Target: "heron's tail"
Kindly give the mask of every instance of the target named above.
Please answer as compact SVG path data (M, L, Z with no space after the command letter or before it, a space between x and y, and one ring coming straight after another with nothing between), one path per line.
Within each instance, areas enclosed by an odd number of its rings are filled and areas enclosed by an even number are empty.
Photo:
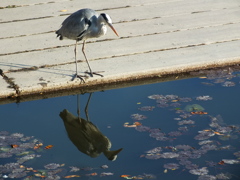
M120 148L120 149L112 151L108 150L102 153L104 153L104 154L108 159L109 160L113 161L116 160L117 156L117 154L121 152L123 148Z
M58 29L55 33L57 34L57 39L59 36L59 40L63 40L63 36L61 34L59 30Z

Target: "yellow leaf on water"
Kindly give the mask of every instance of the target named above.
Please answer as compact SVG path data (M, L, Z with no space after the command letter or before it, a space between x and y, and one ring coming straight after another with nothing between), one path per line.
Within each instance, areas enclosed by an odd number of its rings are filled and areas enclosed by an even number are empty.
M68 10L66 9L62 9L64 10L60 10L60 12L66 12Z
M138 126L143 125L139 122L134 122L134 125Z
M131 175L122 175L119 177L129 177Z
M66 178L70 178L77 177L81 177L78 175L70 175L68 176L63 177Z
M220 135L225 135L218 132L214 131L215 134Z
M41 177L43 175L39 173L35 173L37 174L33 174L37 177Z

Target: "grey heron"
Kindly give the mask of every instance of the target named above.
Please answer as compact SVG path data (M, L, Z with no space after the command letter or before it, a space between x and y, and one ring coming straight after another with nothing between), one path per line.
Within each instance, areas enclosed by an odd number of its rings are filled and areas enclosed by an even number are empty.
M103 75L93 72L91 68L85 53L84 50L86 42L87 39L92 38L97 38L106 34L107 30L106 24L107 25L112 29L114 33L118 36L117 32L114 28L112 24L112 21L109 15L104 13L100 14L100 15L95 11L91 9L81 9L72 14L64 20L60 29L56 31L57 36L61 41L65 38L69 39L76 40L74 52L75 54L76 74L74 75L73 80L77 77L81 79L83 79L78 75L77 60L77 45L78 41L83 41L82 50L84 56L88 66L89 70L89 72L86 71L86 73L90 74L92 77L94 73L95 74L102 76Z

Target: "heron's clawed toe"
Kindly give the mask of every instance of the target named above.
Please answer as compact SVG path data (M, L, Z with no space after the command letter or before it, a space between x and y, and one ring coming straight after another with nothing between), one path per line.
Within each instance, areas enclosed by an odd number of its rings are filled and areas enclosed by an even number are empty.
M85 71L86 74L88 74L92 77L94 76L92 75L97 75L103 77L105 77L101 74L99 74L104 72L105 71L101 71L91 72Z
M75 74L74 75L71 80L74 81L76 79L74 78L78 78L82 81L81 82L85 83L85 79L89 77L85 75L81 75Z

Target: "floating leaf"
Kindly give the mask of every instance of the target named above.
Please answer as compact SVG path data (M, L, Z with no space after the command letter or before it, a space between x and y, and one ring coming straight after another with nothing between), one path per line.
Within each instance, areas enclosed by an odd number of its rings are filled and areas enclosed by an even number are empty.
M108 172L103 172L99 175L102 177L103 176L109 176L114 175L114 173Z
M211 175L202 175L198 177L198 180L216 180L217 178L215 176Z
M223 163L230 164L239 164L240 162L240 160L232 159L225 159L221 160L225 162Z
M192 101L192 99L188 97L182 97L177 99L181 102L188 102Z
M144 106L140 108L137 108L141 111L151 111L156 107L152 106Z
M219 165L224 165L226 163L223 161L218 162Z
M236 157L240 158L240 151L236 151L238 152L233 153Z
M21 138L25 135L21 133L14 133L10 135L13 137L20 138Z
M125 177L123 178L127 177L130 177L130 175L122 175L119 177Z
M178 145L174 147L178 149L183 149L184 151L192 149L192 147L188 145Z
M80 177L80 175L69 175L64 177L65 178L71 178L76 177Z
M195 99L198 100L205 101L210 100L214 99L213 98L207 95L205 96L199 96Z
M191 112L191 114L195 115L198 114L196 115L200 115L209 114L207 112L199 111L195 111Z
M178 131L171 131L173 132L169 132L168 135L171 136L175 137L183 135L182 134L182 132Z
M214 131L215 134L218 135L225 135L218 132Z
M50 149L54 146L52 145L47 145L47 147L46 145L44 149Z
M46 169L58 169L56 168L60 167L62 166L59 164L53 163L51 163L44 166Z
M193 104L191 105L187 105L185 108L185 109L187 112L200 111L204 111L204 109L201 105L197 104Z
M103 169L107 169L108 167L108 165L102 165L101 168Z
M139 122L134 122L134 125L139 126L141 126L143 124Z
M223 83L222 86L226 87L230 87L235 86L235 83L231 81L227 81Z
M162 151L162 148L161 147L157 147L155 148L154 148L150 150L146 151L146 153L158 153Z
M198 175L204 175L208 174L209 170L208 172L207 167L203 167L199 169L193 169L189 171L191 174Z
M12 144L11 147L14 148L16 148L20 146L16 144Z
M231 177L231 174L227 173L219 173L221 174L217 174L216 177L218 179L224 180L228 180L231 179L232 175Z
M205 140L201 141L198 143L199 145L210 144L214 142L215 141L209 140Z
M132 114L131 117L133 120L142 120L148 118L146 116L139 114Z
M123 123L125 124L122 126L132 128L133 127L137 127L135 124L129 125L129 122L125 122L127 123Z
M179 121L178 124L179 125L187 125L194 124L196 123L192 120L181 120L183 121Z
M95 171L94 173L86 174L86 176L97 176L97 173Z
M150 128L146 126L140 125L138 127L137 125L135 129L140 132L145 132L150 130Z
M5 153L0 153L0 158L7 158L12 157L13 154L8 152L3 152Z
M162 153L161 156L163 158L175 158L179 156L179 154L178 153L170 152L164 152L166 153Z
M27 161L35 158L37 156L35 154L32 154L24 156L23 157L18 159L17 162L21 164Z
M175 163L166 163L168 164L164 164L164 168L172 170L175 170L179 168L179 165Z
M80 170L80 168L73 166L68 167L71 169L70 172L76 172Z
M40 148L40 147L44 145L41 143L37 144L36 144L33 149L35 149L35 150Z
M35 177L45 178L47 176L45 176L40 173L37 173L33 175L37 176Z

